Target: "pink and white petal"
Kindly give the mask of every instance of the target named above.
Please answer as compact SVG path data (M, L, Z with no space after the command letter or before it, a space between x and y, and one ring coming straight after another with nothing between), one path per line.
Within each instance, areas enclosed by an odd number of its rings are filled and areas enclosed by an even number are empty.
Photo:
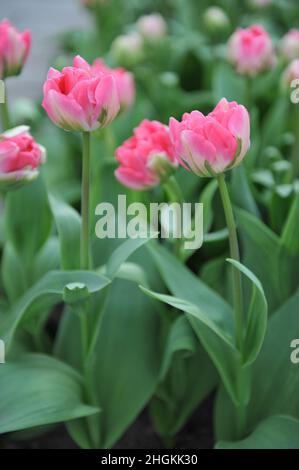
M195 133L195 132L184 130L181 135L182 143L185 150L184 156L183 154L181 159L184 159L194 173L206 176L210 176L205 166L205 162L208 162L212 166L216 158L216 150L214 146L202 136Z
M75 100L64 95L54 90L50 90L44 98L42 105L48 114L51 120L56 124L66 130L81 131L91 131L90 127L86 119L85 114L83 110L80 106Z
M95 117L100 124L101 128L107 126L117 115L120 110L120 105L118 93L116 83L114 77L111 75L103 75L96 88L95 93L96 108L95 111Z

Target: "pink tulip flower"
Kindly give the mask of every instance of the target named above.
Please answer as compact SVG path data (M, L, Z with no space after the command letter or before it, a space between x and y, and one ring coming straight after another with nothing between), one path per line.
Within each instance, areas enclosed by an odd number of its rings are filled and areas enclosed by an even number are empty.
M281 46L282 53L287 60L299 59L299 29L292 29L283 37L282 41Z
M86 69L95 75L102 73L107 75L111 75L114 77L118 94L120 105L122 111L128 109L133 105L135 97L135 83L133 74L129 72L125 69L121 67L115 68L111 68L106 65L101 59L96 59L91 66L83 59L78 56L74 60L74 66L80 68Z
M6 189L13 185L30 181L37 177L38 173L38 167L46 160L46 152L43 146L39 145L29 133L29 127L25 126L20 126L0 134L0 189Z
M163 179L168 177L176 168L178 164L174 156L174 150L170 138L168 127L157 121L144 120L134 131L134 135L124 142L116 151L116 157L120 164L119 168L115 172L116 178L127 187L139 190L148 189L158 185Z
M7 20L0 21L0 80L10 76L18 75L21 71L27 59L30 50L31 42L31 33L27 30L21 33Z
M212 112L206 116L198 111L184 114L181 122L171 117L169 126L171 138L174 145L176 157L183 166L200 176L213 176L221 173L240 164L249 148L250 144L250 122L249 115L245 107L234 102L229 102L223 98Z
M44 97L42 105L54 123L65 130L74 131L83 131L90 132L105 127L112 122L117 115L120 109L117 87L113 75L100 72L95 73L87 63L78 57L74 61L74 66L70 67L66 67L60 72L52 68L49 71L47 79L44 85Z
M274 67L276 63L276 58L273 45L270 37L263 27L258 25L254 25L246 29L238 28L233 34L228 43L228 60L235 66L238 73L243 75L247 75L253 77L261 72Z

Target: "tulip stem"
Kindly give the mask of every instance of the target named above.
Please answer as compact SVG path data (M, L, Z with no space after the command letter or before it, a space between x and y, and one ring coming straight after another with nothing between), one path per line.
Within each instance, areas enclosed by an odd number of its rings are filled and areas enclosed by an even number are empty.
M171 176L164 181L163 186L168 198L168 201L172 203L177 203L182 204L184 201L183 195L181 191L181 189L176 180L174 176ZM178 259L181 259L183 238L176 238L175 241L174 246L174 250L175 254Z
M81 234L81 269L86 270L90 269L90 259L89 236L89 203L90 181L90 132L83 132L83 141L82 164L82 185L81 208L82 225Z
M174 176L170 176L164 183L163 185L166 193L170 202L177 202L182 203L183 201L183 197L180 186L178 184Z
M251 77L247 77L246 79L246 83L247 101L247 106L250 113L252 110L253 103L252 88L252 79Z
M217 178L220 193L224 210L226 222L229 234L230 255L232 259L240 262L240 258L238 240L235 221L231 202L227 186L225 180L225 175L220 173ZM243 344L243 298L241 274L238 268L232 267L233 285L234 306L236 339L236 344L238 349L242 354Z
M232 271L233 292L234 304L236 346L240 353L240 364L236 371L236 379L238 386L241 399L244 397L244 387L246 387L246 383L244 384L246 372L242 366L242 358L244 338L244 327L243 304L243 296L241 274L239 270L233 266ZM226 222L229 234L230 255L232 259L240 262L240 258L238 240L235 220L229 192L226 183L224 174L219 174L217 178L220 193L224 210ZM244 433L246 426L246 407L242 402L237 408L237 434L240 439L244 437Z
M10 119L8 105L8 100L5 85L4 88L4 99L2 104L1 102L1 118L3 131L5 131L11 127L10 123Z

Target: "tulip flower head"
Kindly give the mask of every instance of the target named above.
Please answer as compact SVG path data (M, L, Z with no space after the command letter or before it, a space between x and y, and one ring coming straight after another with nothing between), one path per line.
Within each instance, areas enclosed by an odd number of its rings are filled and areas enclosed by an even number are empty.
M123 65L128 66L133 66L139 63L143 59L144 55L144 42L142 37L139 33L135 32L130 33L126 34L116 37L112 44L111 49L111 53L117 62Z
M184 114L181 122L171 117L169 126L170 130L170 134L174 147L176 157L184 167L190 170L200 176L214 176L234 167L241 163L249 148L250 144L250 124L249 115L245 107L234 102L229 102L223 98L211 113L206 116L198 111Z
M276 63L276 58L273 45L270 37L263 27L258 25L255 25L245 29L238 28L233 34L229 40L228 45L228 60L235 66L238 73L252 77L264 71L274 67Z
M299 59L294 59L289 65L283 74L282 77L283 86L288 89L293 84L291 83L295 80L299 80Z
M145 38L149 40L155 40L163 38L167 32L167 25L164 19L161 15L157 13L152 14L143 16L138 19L137 24L137 28L140 34Z
M124 142L116 151L116 157L120 164L119 168L115 172L116 178L127 187L139 190L148 189L157 185L173 173L178 165L174 155L174 150L170 138L168 127L157 121L144 120L134 131L134 135Z
M129 108L133 105L135 97L135 86L134 77L132 73L121 67L113 68L108 67L101 59L96 59L91 66L83 59L78 56L74 60L74 66L85 69L91 72L96 76L99 72L107 75L111 75L114 77L121 109L121 111L125 110Z
M116 83L114 76L110 73L97 72L90 67L82 58L75 57L73 66L63 68L61 72L52 68L49 71L48 76L43 89L44 93L43 106L52 121L57 125L65 130L89 132L105 127L112 122L117 115L120 109L120 105Z
M281 45L281 50L284 57L288 60L299 59L299 29L292 29L283 37Z
M30 50L31 40L31 33L27 30L21 33L7 20L0 21L0 79L4 79L10 76L16 76L20 73L27 59Z
M45 162L46 154L44 147L37 143L29 133L29 127L25 126L20 126L0 134L0 190L6 190L16 187L31 181L38 176L38 167Z

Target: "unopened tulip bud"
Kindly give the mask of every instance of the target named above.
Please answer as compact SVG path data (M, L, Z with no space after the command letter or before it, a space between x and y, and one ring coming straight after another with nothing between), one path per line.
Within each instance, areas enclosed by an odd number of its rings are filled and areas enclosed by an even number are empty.
M223 98L212 112L206 116L198 111L184 114L181 122L171 117L169 126L171 138L174 146L176 157L182 165L199 176L205 176L210 177L224 172L240 164L245 156L250 146L250 121L248 112L245 107L234 102L229 102Z
M43 146L38 144L29 133L29 127L25 126L20 126L0 134L0 190L4 191L18 187L35 179L38 175L38 168L46 160L46 152Z
M142 36L148 40L155 40L163 38L167 32L167 23L161 15L157 13L152 14L143 16L139 18L136 24L139 32Z
M254 25L246 29L238 28L233 34L228 43L228 60L235 66L238 73L252 77L256 76L257 74L274 67L276 63L276 58L273 45L269 35L262 26Z
M229 28L230 24L230 21L227 15L223 9L219 7L213 6L214 7L210 7L204 12L203 19L204 23L206 27L212 34L221 32L225 31Z
M299 59L299 29L291 29L283 38L281 44L281 50L284 57L288 60Z
M139 63L143 59L144 55L143 40L139 33L134 32L124 35L118 36L113 42L111 48L111 53L115 60L120 64L126 67L130 67L135 65Z
M0 80L10 76L15 76L20 73L27 59L30 50L31 40L31 35L29 31L20 32L7 20L3 20L0 24Z

